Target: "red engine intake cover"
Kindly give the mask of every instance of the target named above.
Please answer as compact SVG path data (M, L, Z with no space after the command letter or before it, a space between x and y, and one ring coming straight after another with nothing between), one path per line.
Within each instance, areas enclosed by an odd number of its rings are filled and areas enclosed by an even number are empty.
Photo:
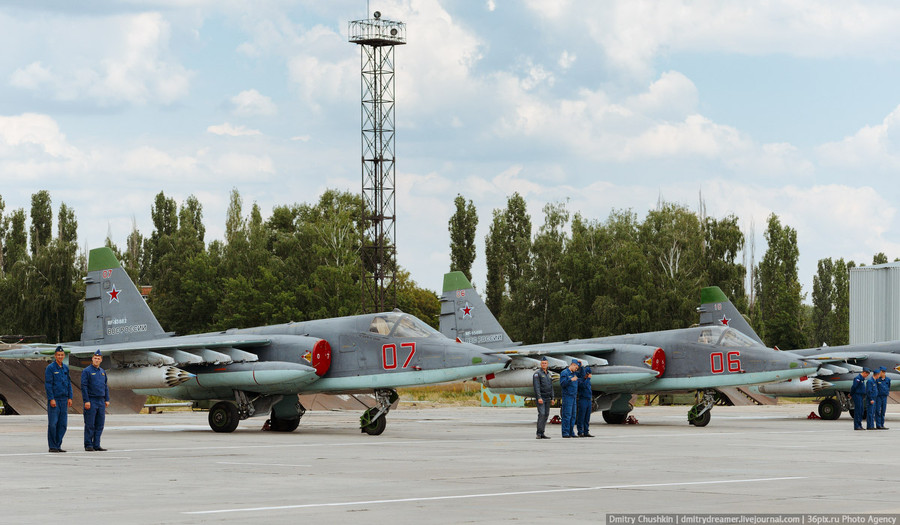
M659 378L664 374L666 366L666 357L665 353L661 348L657 348L654 352L652 358L652 364L651 368L657 372L657 377Z
M320 377L326 374L331 364L331 351L330 344L325 340L318 340L312 349L311 363L317 374Z

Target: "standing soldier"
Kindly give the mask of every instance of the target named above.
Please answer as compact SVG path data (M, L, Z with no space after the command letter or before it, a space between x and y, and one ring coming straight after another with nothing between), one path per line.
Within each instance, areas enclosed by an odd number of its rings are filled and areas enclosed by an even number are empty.
M578 378L576 372L579 367L579 361L573 359L568 367L561 372L560 376L561 400L561 406L562 438L569 438L575 437L574 429L576 405L577 401L577 382Z
M69 373L69 367L64 363L65 353L61 346L57 346L54 355L54 360L45 368L45 388L47 400L48 422L48 438L49 452L54 453L67 452L60 447L67 428L67 409L72 406L73 394Z
M81 377L81 385L84 404L84 441L85 451L106 451L99 445L105 421L105 408L109 406L109 391L106 373L100 366L102 359L102 353L98 349L92 357L92 364L83 370Z
M551 439L545 433L545 427L549 414L550 407L553 400L553 390L552 379L548 371L549 363L546 357L543 357L540 364L541 368L533 374L533 385L538 413L537 426L537 434L536 439Z
M875 418L876 408L875 406L878 395L878 389L875 382L875 373L866 381L866 401L865 405L866 409L866 417L867 421L866 430L875 430Z
M579 370L578 377L576 424L578 437L595 437L589 433L589 427L593 397L591 385L591 368L586 366Z
M885 430L889 429L885 425L885 419L887 400L890 393L890 388L891 380L886 374L887 368L883 366L879 368L880 373L876 383L878 391L878 395L876 403L876 428L880 430Z
M853 380L850 391L853 404L853 414L854 430L863 430L862 425L862 419L866 406L866 380L871 370L865 367L862 372L857 376Z

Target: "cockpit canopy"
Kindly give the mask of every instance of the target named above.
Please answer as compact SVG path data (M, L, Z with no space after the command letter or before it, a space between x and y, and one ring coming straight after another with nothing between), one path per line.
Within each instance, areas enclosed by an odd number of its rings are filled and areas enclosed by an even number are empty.
M369 325L368 331L372 333L399 338L416 338L443 337L439 332L415 317L408 314L397 312L378 314L373 317Z
M702 329L698 337L698 343L703 344L724 346L727 347L746 347L759 346L759 344L748 336L734 329L721 327L711 327Z

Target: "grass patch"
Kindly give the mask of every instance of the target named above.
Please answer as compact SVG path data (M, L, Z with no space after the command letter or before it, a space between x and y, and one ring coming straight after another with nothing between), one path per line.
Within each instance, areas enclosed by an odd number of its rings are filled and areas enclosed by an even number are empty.
M397 391L402 402L434 404L457 406L480 406L481 384L473 381L465 381L467 382L423 386L421 387L398 388Z

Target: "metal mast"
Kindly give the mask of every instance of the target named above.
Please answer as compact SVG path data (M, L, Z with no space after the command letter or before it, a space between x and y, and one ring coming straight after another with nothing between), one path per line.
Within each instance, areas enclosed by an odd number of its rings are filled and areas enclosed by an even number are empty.
M362 192L363 208L362 260L364 271L362 278L363 312L384 311L396 307L396 288L394 278L396 263L395 151L394 80L394 46L406 44L406 29L404 23L381 18L380 12L375 11L371 19L353 21L349 23L349 41L359 45L361 49Z

